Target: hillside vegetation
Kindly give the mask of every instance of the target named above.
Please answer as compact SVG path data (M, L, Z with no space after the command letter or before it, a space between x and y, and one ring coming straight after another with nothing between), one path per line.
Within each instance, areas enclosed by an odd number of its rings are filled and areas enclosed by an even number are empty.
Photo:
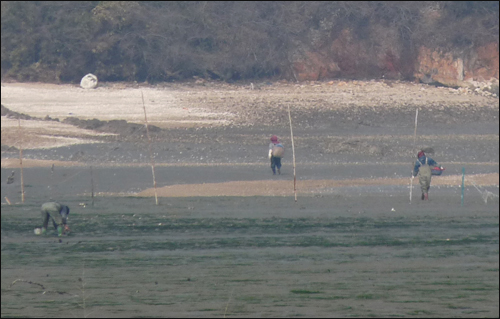
M346 28L354 41L372 48L375 56L378 47L393 47L397 56L403 57L401 74L409 79L413 73L412 66L420 45L451 50L467 50L492 42L498 42L499 3L495 1L488 2L464 1L393 2L387 1L329 2L226 2L88 1L35 2L1 1L1 78L22 81L63 82L77 82L89 71L105 81L146 81L150 82L187 80L197 76L202 78L229 81L252 79L294 79L292 64L308 52L319 50L336 40ZM370 70L370 63L354 64L353 77L377 76L377 70ZM385 36L376 30L384 30Z

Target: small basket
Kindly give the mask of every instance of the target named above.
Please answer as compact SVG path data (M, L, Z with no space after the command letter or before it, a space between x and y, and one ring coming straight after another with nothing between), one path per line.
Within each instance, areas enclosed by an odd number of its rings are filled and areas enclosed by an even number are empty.
M280 144L278 144L274 146L272 150L272 155L273 157L282 158L284 154L284 147Z

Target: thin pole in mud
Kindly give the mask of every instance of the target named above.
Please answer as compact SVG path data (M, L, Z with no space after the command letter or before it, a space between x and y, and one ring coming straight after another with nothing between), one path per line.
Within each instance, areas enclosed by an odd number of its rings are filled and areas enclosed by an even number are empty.
M415 148L416 136L417 130L418 112L418 107L416 110L415 123L414 134L413 139L412 152L414 152ZM412 200L413 181L413 169L411 172L411 180L410 185L411 183L410 190L410 205ZM413 162L412 163L413 165Z
M22 145L20 141L19 151L20 150L19 156L20 162L20 166L21 184L21 189L22 203L26 202L25 201L24 182L23 172L22 155ZM21 140L22 142L22 135L20 119L18 116L19 137Z
M51 190L50 195L51 197L50 198L51 200L54 199L53 188L55 184L54 179L54 170L55 166L56 165L52 164L51 169L51 181L50 192Z
M156 205L158 205L157 186L155 176L155 166L154 159L151 147L151 139L149 133L146 111L143 94L142 90L141 89L141 94L144 112L145 118L145 123L148 141L148 147L150 155L152 171L154 187Z
M92 166L90 166L90 171L91 187L91 202L92 200L91 204L93 208L94 206L94 190L93 173Z
M292 147L293 165L294 183L294 190L295 202L297 202L296 180L295 158L294 143L293 133L291 116L290 107L288 104L288 111L290 126L291 135Z
M465 171L465 167L463 167L462 170L462 176L461 193L461 206L465 205L464 204L464 185Z

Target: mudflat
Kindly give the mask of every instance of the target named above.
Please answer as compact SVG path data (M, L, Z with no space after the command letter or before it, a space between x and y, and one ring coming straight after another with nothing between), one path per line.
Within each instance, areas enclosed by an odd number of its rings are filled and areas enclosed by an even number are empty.
M352 316L483 317L499 317L499 209L498 205L499 141L498 98L467 94L457 90L400 82L378 81L338 81L331 83L269 83L228 85L219 83L150 85L106 84L94 90L84 90L72 85L2 83L2 167L1 172L2 316L169 317L348 317ZM59 240L54 231L46 236L35 236L33 229L41 226L40 205L53 198L71 207L69 222L72 232ZM442 176L433 176L429 201L421 201L418 178L414 180L410 203L410 172L419 148L432 149L431 157L446 168ZM281 175L272 175L267 156L269 137L275 133L286 148ZM293 123L297 201L294 192L292 153L288 114L289 106ZM25 202L21 203L21 178L19 150L23 149L23 174ZM151 128L149 145L144 123L144 105ZM153 186L150 150L155 162L156 192ZM418 107L417 139L413 140L415 116ZM465 168L463 205L461 184ZM14 181L6 183L13 170Z

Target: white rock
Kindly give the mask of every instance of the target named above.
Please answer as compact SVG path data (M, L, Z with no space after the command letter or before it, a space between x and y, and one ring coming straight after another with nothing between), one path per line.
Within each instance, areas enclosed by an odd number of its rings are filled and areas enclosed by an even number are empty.
M85 89L89 89L96 88L98 83L98 80L96 76L90 73L86 75L81 79L80 86Z

